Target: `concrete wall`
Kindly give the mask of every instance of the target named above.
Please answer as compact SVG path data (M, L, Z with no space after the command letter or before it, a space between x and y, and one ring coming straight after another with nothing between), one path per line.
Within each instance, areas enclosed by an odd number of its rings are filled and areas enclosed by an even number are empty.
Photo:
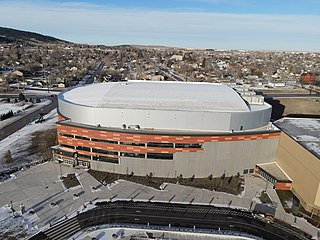
M95 161L91 161L91 168L95 170L121 173L124 174L134 172L135 175L140 175L144 176L149 173L152 172L154 176L171 177L175 177L181 174L185 177L190 177L194 175L197 177L207 177L211 174L220 177L224 172L228 176L237 174L238 172L242 174L244 169L254 169L256 164L275 161L276 153L279 140L279 138L245 141L215 142L203 143L204 152L198 152L189 153L185 152L178 152L174 154L174 160L144 159L138 158L120 157L120 165Z
M285 171L292 180L292 190L299 199L301 203L308 211L312 211L312 208L320 208L320 160L315 156L309 152L302 146L287 135L285 133L281 133L278 152L277 157L277 162L281 168Z
M59 112L63 115L71 119L72 122L86 124L94 126L98 124L104 127L113 127L120 128L122 124L131 125L140 125L141 128L149 128L175 130L220 131L239 131L243 126L243 130L249 130L259 128L267 125L270 119L271 113L271 106L266 105L259 109L249 112L207 112L199 110L200 111L175 111L153 110L130 109L110 108L96 108L78 105L66 101L59 98Z

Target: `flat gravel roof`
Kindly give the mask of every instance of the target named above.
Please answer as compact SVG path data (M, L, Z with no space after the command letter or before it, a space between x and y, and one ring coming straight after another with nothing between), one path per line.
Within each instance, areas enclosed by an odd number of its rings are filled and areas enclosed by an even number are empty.
M274 124L292 138L299 143L304 147L310 152L320 159L320 119L295 118L284 118L275 122Z
M100 83L74 88L60 94L60 100L67 101L79 105L103 108L145 109L152 110L208 111L211 112L249 112L250 109L244 100L239 95L236 91L229 87L224 85L213 83L170 82L166 81L128 81L126 82L120 82Z

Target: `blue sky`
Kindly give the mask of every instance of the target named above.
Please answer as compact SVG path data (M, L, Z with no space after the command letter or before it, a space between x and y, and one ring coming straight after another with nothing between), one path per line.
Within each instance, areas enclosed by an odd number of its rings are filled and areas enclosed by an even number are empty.
M124 44L136 44L159 45L196 48L234 49L269 50L320 51L320 0L314 0L170 0L148 0L99 0L91 1L53 0L49 1L45 0L22 1L10 0L0 0L0 25L3 26L33 31L80 43L113 45Z

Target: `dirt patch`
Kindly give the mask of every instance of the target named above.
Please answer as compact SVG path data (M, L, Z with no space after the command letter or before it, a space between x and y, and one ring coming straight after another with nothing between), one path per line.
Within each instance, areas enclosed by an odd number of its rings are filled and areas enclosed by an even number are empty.
M305 89L303 89L299 87L300 88L294 88L290 89L286 88L282 89L262 89L256 90L259 92L266 94L288 94L292 93L299 94L309 94L309 90Z
M315 99L309 98L281 98L275 99L277 98L273 99L266 99L267 102L272 105L273 109L272 110L272 118L276 120L284 116L309 117L307 116L314 117L320 117L320 99L314 98Z
M285 98L281 99L276 99L279 100L281 104L285 106L284 113L284 115L295 114L301 114L316 115L320 115L320 99L310 99L302 98L304 99L290 98Z
M130 181L144 185L152 187L156 189L160 189L160 186L164 183L168 183L179 184L192 187L206 189L211 191L213 190L221 192L224 192L236 195L240 194L243 190L244 180L241 176L223 177L217 178L213 178L211 175L206 178L196 178L192 177L188 178L179 177L175 178L162 178L150 176L135 176L132 174L127 175L104 172L92 170L87 171L100 182L106 185L114 182L119 179Z
M40 131L36 132L33 134L32 143L28 150L30 155L31 154L38 154L44 159L42 160L47 160L52 158L52 152L50 148L52 146L56 145L57 143L57 132L56 128L52 128L54 129L49 129L44 131Z
M265 190L264 189L261 193L260 197L259 198L262 203L267 204L272 204L272 201L269 196Z
M71 174L67 174L66 178L64 175L62 178L61 178L65 187L66 188L70 188L75 187L79 185L80 185L80 183L76 177L77 176L73 173Z
M284 208L285 209L291 209L293 199L293 195L291 191L287 190L276 190L276 192L280 200L282 205ZM290 204L291 206L288 205L288 203L292 203Z

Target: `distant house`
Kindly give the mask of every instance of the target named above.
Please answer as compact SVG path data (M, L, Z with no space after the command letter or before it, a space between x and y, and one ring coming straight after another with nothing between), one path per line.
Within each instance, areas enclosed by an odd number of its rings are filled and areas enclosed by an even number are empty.
M65 88L65 84L63 83L58 83L58 88Z
M165 78L161 75L153 75L155 76L151 76L151 80L154 81L163 81L164 79Z
M173 59L177 61L182 61L183 57L182 55L172 55L170 59Z
M319 76L319 74L309 73L303 73L300 77L300 82L306 84L314 84L316 80Z
M34 87L43 87L43 84L39 81L34 83L31 85Z
M12 73L19 77L23 77L23 72L17 70Z
M283 82L269 82L268 85L270 87L284 87L286 84Z

